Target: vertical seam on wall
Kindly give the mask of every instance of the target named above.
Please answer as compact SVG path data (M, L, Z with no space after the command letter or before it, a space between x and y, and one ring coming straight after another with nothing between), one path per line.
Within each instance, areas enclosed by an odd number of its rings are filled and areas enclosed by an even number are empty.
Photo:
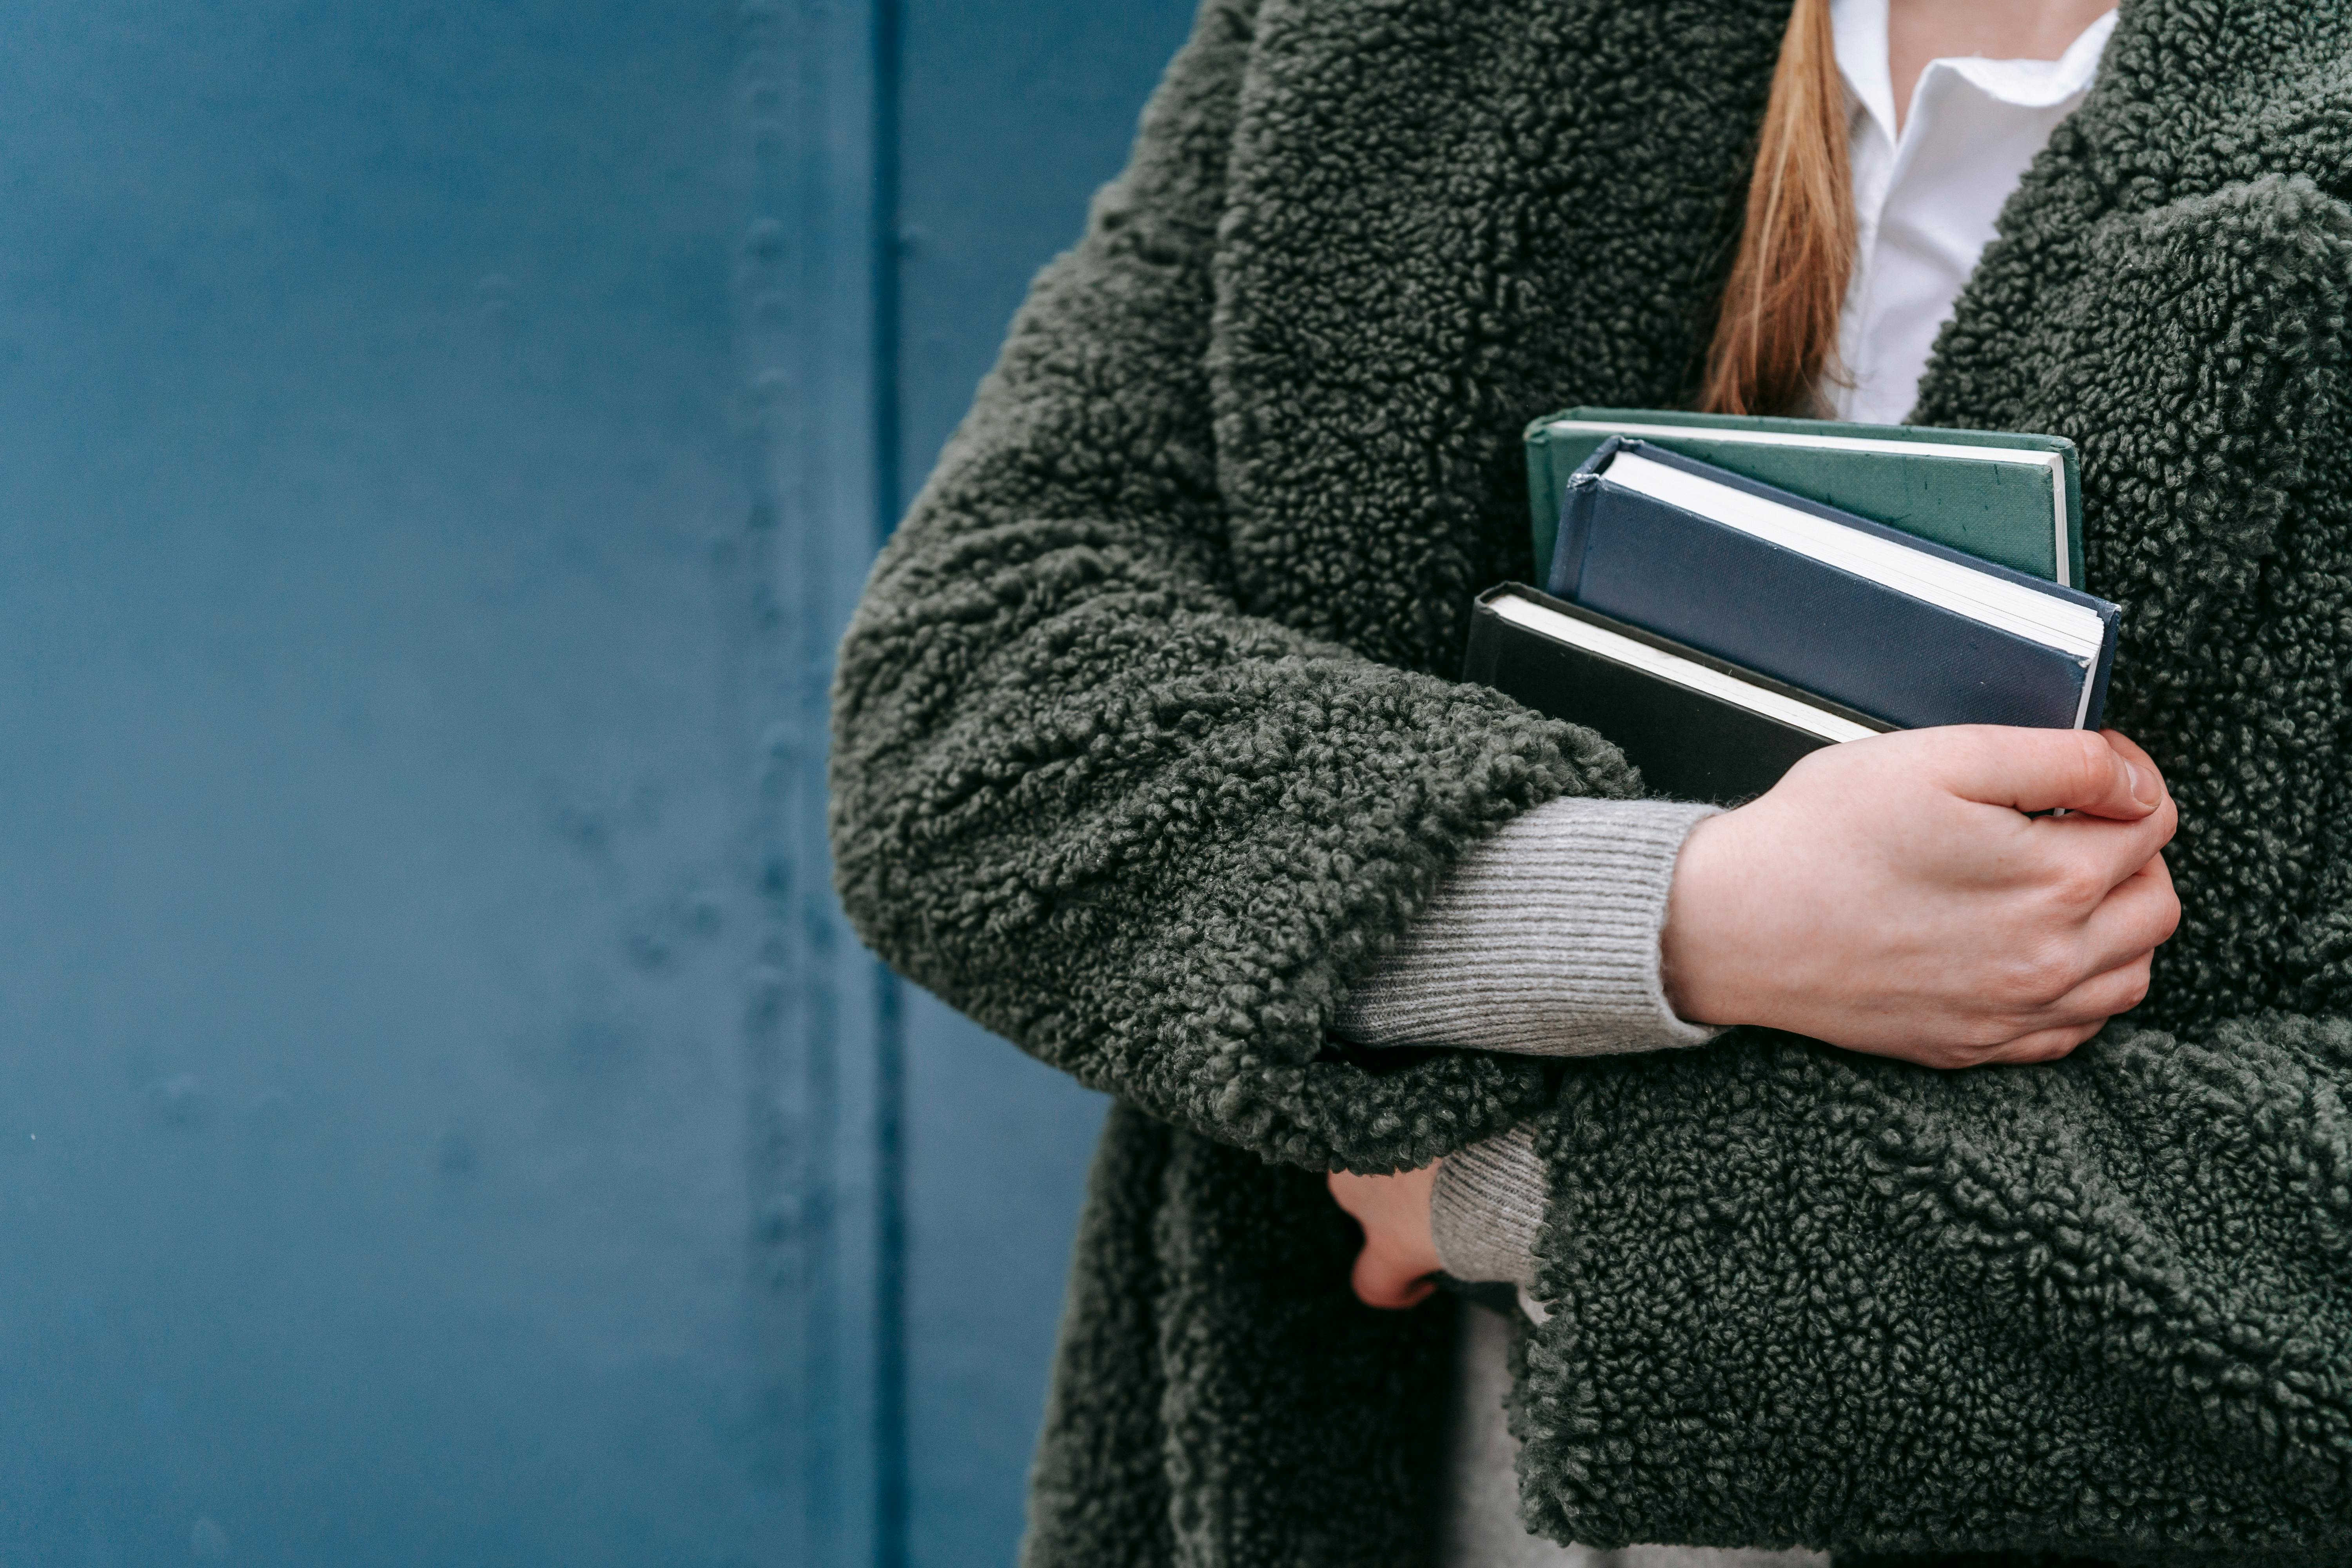
M878 962L875 966L877 1014L875 1472L875 1568L905 1568L910 1510L906 1329L907 1245L904 1126L905 1067L902 996L898 977ZM901 334L900 120L902 0L875 0L873 43L874 99L873 337L875 352L873 425L876 510L874 542L877 550L895 528L899 504Z
M744 1024L756 1462L787 1503L783 1561L818 1565L840 1563L840 1257L835 1175L842 1011L839 920L826 873L825 763L837 468L819 423L830 381L842 368L830 314L838 285L830 252L843 152L834 139L836 7L822 0L740 0L737 121L747 162L743 236L736 267L737 350L748 416L743 456L750 494L742 556L751 621L748 700L755 757L749 845L757 928ZM862 259L853 274L857 288L868 281ZM858 47L856 71L871 68Z
M826 805L830 687L835 639L896 509L899 445L898 84L901 16L895 0L737 0L736 125L745 223L736 264L736 345L749 507L737 559L748 621L747 703L755 766L746 845L757 931L743 1026L756 1462L785 1510L780 1561L806 1568L900 1568L910 1553L903 990L857 943L831 887Z

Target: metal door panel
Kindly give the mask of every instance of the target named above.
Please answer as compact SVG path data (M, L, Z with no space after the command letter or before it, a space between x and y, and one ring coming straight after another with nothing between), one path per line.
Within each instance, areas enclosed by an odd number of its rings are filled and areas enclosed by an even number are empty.
M924 997L908 1010L908 1354L912 1561L930 1568L1009 1563L1019 1531L1023 1480L1036 1430L1076 1208L1104 1101ZM906 493L911 496L989 365L1034 271L1076 238L1092 189L1118 171L1145 96L1184 35L1192 7L1179 0L1139 0L1115 6L996 0L985 5L909 0L906 11L901 214Z
M93 2L7 7L0 73L0 1560L29 1563L787 1563L783 1489L759 1475L756 1347L745 1333L742 1004L748 928L739 874L745 750L726 706L739 587L716 554L745 510L731 426L730 29L708 6L584 3L441 6Z
M778 1565L1009 1560L1095 1100L920 997L897 998L849 938L824 889L819 798L824 661L893 502L961 411L1030 269L1068 239L1183 21L1177 9L808 0L485 0L485 4L0 0L0 1562Z

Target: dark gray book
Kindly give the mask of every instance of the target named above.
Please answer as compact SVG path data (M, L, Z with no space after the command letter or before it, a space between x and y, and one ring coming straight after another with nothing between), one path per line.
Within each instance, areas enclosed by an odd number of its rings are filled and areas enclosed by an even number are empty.
M1504 584L1475 600L1465 678L1496 689L1541 713L1591 728L1617 744L1642 772L1650 795L1734 805L1768 791L1801 757L1821 747L1886 731L1895 726L1708 654L1517 584Z

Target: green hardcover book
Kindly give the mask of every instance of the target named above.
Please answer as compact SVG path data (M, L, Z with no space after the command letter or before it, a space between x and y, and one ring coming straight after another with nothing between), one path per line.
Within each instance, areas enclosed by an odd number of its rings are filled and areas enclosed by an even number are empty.
M1533 422L1525 435L1538 582L1549 582L1552 547L1567 479L1612 435L1631 436L1988 560L2072 587L2082 586L2080 483L2076 450L2072 441L2051 436L1706 415L1652 410L1578 407Z

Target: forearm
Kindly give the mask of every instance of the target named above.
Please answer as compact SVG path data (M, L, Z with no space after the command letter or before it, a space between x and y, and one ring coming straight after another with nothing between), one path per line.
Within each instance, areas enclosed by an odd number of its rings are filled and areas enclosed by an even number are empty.
M1535 1142L1531 1122L1471 1146L1441 1162L1431 1191L1430 1226L1438 1257L1446 1273L1468 1283L1504 1282L1532 1289L1537 1282L1537 1251L1549 1203L1549 1177Z
M1661 978L1660 946L1677 854L1693 826L1714 808L1680 803L1570 798L1552 801L1509 824L1451 868L1395 951L1359 982L1340 1008L1336 1027L1349 1037L1374 1046L1423 1044L1561 1057L1639 1051L1702 1044L1719 1031L1685 1023L1667 1004ZM1436 1176L1430 1217L1444 1271L1460 1279L1532 1285L1547 1182L1528 1125L1447 1156Z
M1677 855L1691 828L1715 808L1684 803L1564 798L1533 809L1466 854L1446 875L1397 948L1358 984L1339 1009L1337 1030L1369 1046L1432 1045L1572 1057L1701 1045L1719 1031L1677 1018L1664 995L1659 952ZM1430 1217L1444 1271L1460 1279L1532 1285L1547 1183L1527 1124L1448 1156L1436 1177Z

